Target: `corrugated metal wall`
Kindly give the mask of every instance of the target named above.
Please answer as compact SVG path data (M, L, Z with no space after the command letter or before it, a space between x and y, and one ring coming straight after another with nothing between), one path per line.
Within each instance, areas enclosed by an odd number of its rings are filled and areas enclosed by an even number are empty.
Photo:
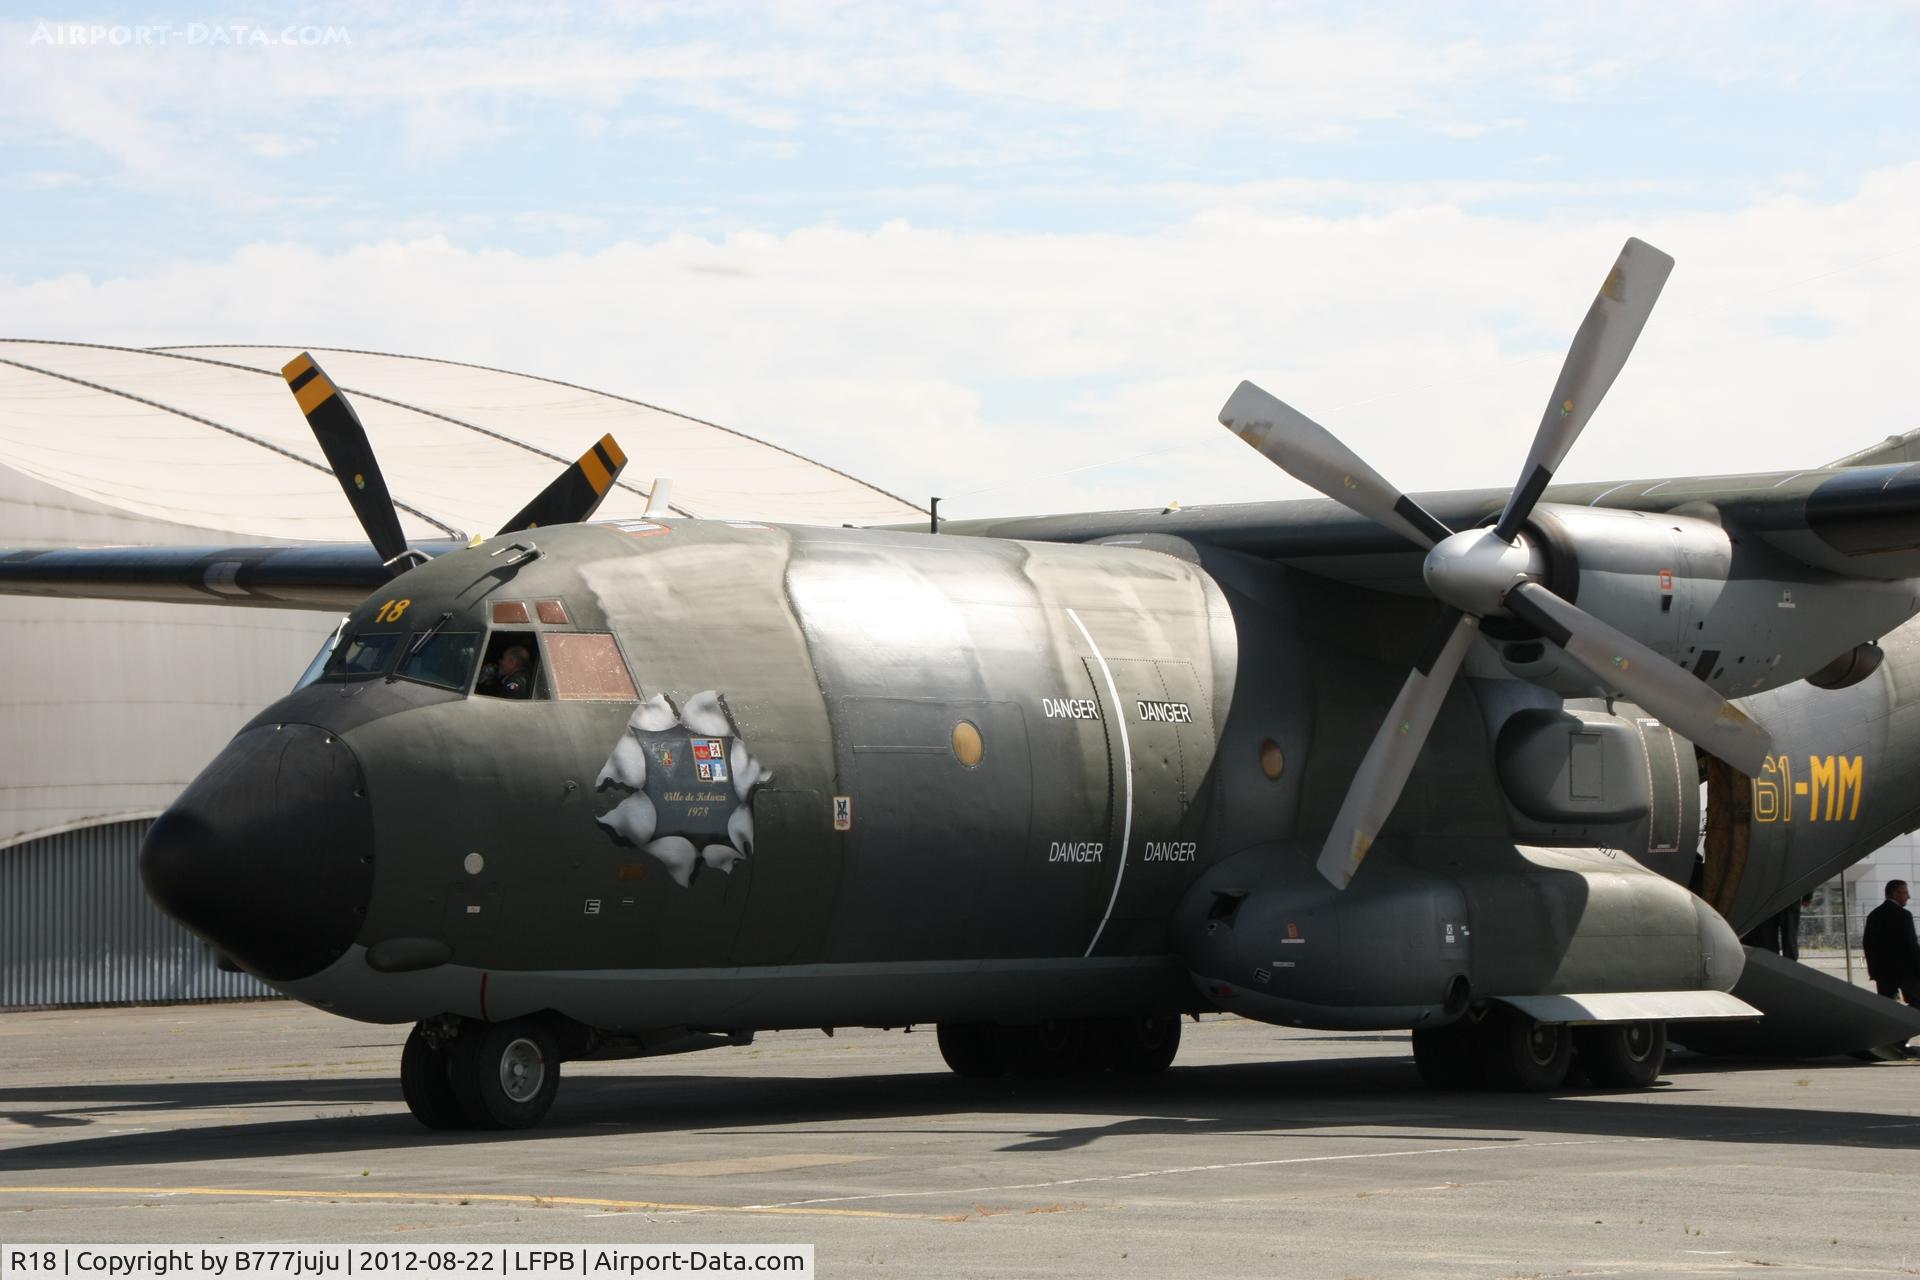
M219 971L206 947L158 910L145 895L137 872L137 854L149 821L108 823L50 836L0 851L0 1008L175 1002L272 996L271 990L248 975Z

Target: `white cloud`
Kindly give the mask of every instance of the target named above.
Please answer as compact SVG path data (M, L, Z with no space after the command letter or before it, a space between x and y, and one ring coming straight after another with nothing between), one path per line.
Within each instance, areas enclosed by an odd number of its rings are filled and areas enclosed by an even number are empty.
M312 138L297 138L275 133L241 133L238 140L253 154L268 159L286 158L310 150L314 144Z
M505 9L491 14L457 5L342 12L352 43L325 47L36 46L28 23L0 24L0 125L98 148L138 184L188 190L234 180L208 157L243 119L260 135L361 127L375 144L395 139L417 156L484 146L522 126L529 109L565 103L588 133L630 113L704 116L727 127L780 135L825 125L970 168L1072 157L1095 147L1170 149L1230 125L1255 125L1269 145L1336 140L1389 120L1460 139L1520 127L1542 104L1734 84L1904 93L1909 82L1911 21L1870 7L1635 6L1381 9L1240 4L1099 6L981 3L916 13L876 3L814 6L718 5L679 10Z
M907 495L948 494L950 514L1259 499L1302 492L1224 433L1213 416L1239 378L1251 376L1346 438L1365 457L1409 489L1511 484L1570 335L1624 236L1636 233L1675 254L1680 264L1631 363L1562 474L1597 479L1784 468L1820 463L1886 434L1920 426L1903 378L1920 315L1919 165L1880 172L1838 203L1778 195L1729 212L1670 213L1636 226L1611 218L1515 219L1437 204L1340 218L1219 208L1152 233L1055 235L931 230L897 222L869 232L820 225L783 235L747 231L716 242L685 235L545 257L461 249L440 238L382 242L331 255L287 244L257 244L221 262L182 262L129 278L0 282L0 311L33 320L24 335L139 344L245 340L352 346L451 357L563 378L707 417L802 451Z
M75 172L60 170L32 170L0 176L0 185L14 190L46 191L85 185L89 179Z

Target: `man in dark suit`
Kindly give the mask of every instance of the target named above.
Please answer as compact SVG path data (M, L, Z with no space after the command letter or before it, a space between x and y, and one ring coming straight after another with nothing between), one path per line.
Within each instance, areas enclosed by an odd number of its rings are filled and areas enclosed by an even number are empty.
M1882 996L1904 999L1908 1005L1920 1007L1920 938L1916 938L1913 918L1906 905L1910 897L1907 882L1893 879L1886 885L1886 900L1868 915L1863 933L1863 947L1869 974Z

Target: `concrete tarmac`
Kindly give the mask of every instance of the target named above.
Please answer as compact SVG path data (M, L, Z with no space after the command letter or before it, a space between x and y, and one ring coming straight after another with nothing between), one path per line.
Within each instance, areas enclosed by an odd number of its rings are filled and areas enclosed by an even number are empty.
M548 1123L526 1134L429 1134L406 1114L396 1079L403 1028L348 1023L290 1003L0 1014L0 1242L814 1243L819 1276L1325 1277L1635 1275L1920 1275L1920 1063L1737 1065L1677 1054L1660 1088L1631 1093L1578 1090L1552 1096L1429 1093L1418 1085L1405 1034L1331 1035L1216 1018L1189 1025L1176 1067L1158 1080L964 1081L945 1072L931 1032L780 1033L743 1048L624 1063L571 1065Z

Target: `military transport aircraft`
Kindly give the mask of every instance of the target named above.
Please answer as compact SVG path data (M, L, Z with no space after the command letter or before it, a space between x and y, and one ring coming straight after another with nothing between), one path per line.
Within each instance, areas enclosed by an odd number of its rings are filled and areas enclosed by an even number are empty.
M139 865L154 900L232 962L285 994L352 1019L415 1023L400 1064L407 1104L428 1127L527 1127L547 1113L563 1062L740 1044L762 1029L935 1024L946 1063L966 1076L1162 1071L1176 1055L1182 1016L1210 1009L1306 1028L1411 1028L1417 1065L1432 1085L1554 1089L1576 1068L1599 1085L1647 1086L1662 1070L1669 1021L1754 1016L1734 995L1745 929L1918 818L1920 643L1875 644L1920 609L1920 467L1861 457L1807 472L1554 486L1552 477L1626 360L1673 263L1630 239L1584 318L1513 490L1407 496L1316 423L1249 383L1234 392L1220 419L1265 456L1332 499L882 528L823 528L673 517L587 522L626 458L605 438L494 537L409 547L365 434L346 399L308 355L283 372L373 544L0 552L0 592L347 611L299 687L252 719L150 830Z

